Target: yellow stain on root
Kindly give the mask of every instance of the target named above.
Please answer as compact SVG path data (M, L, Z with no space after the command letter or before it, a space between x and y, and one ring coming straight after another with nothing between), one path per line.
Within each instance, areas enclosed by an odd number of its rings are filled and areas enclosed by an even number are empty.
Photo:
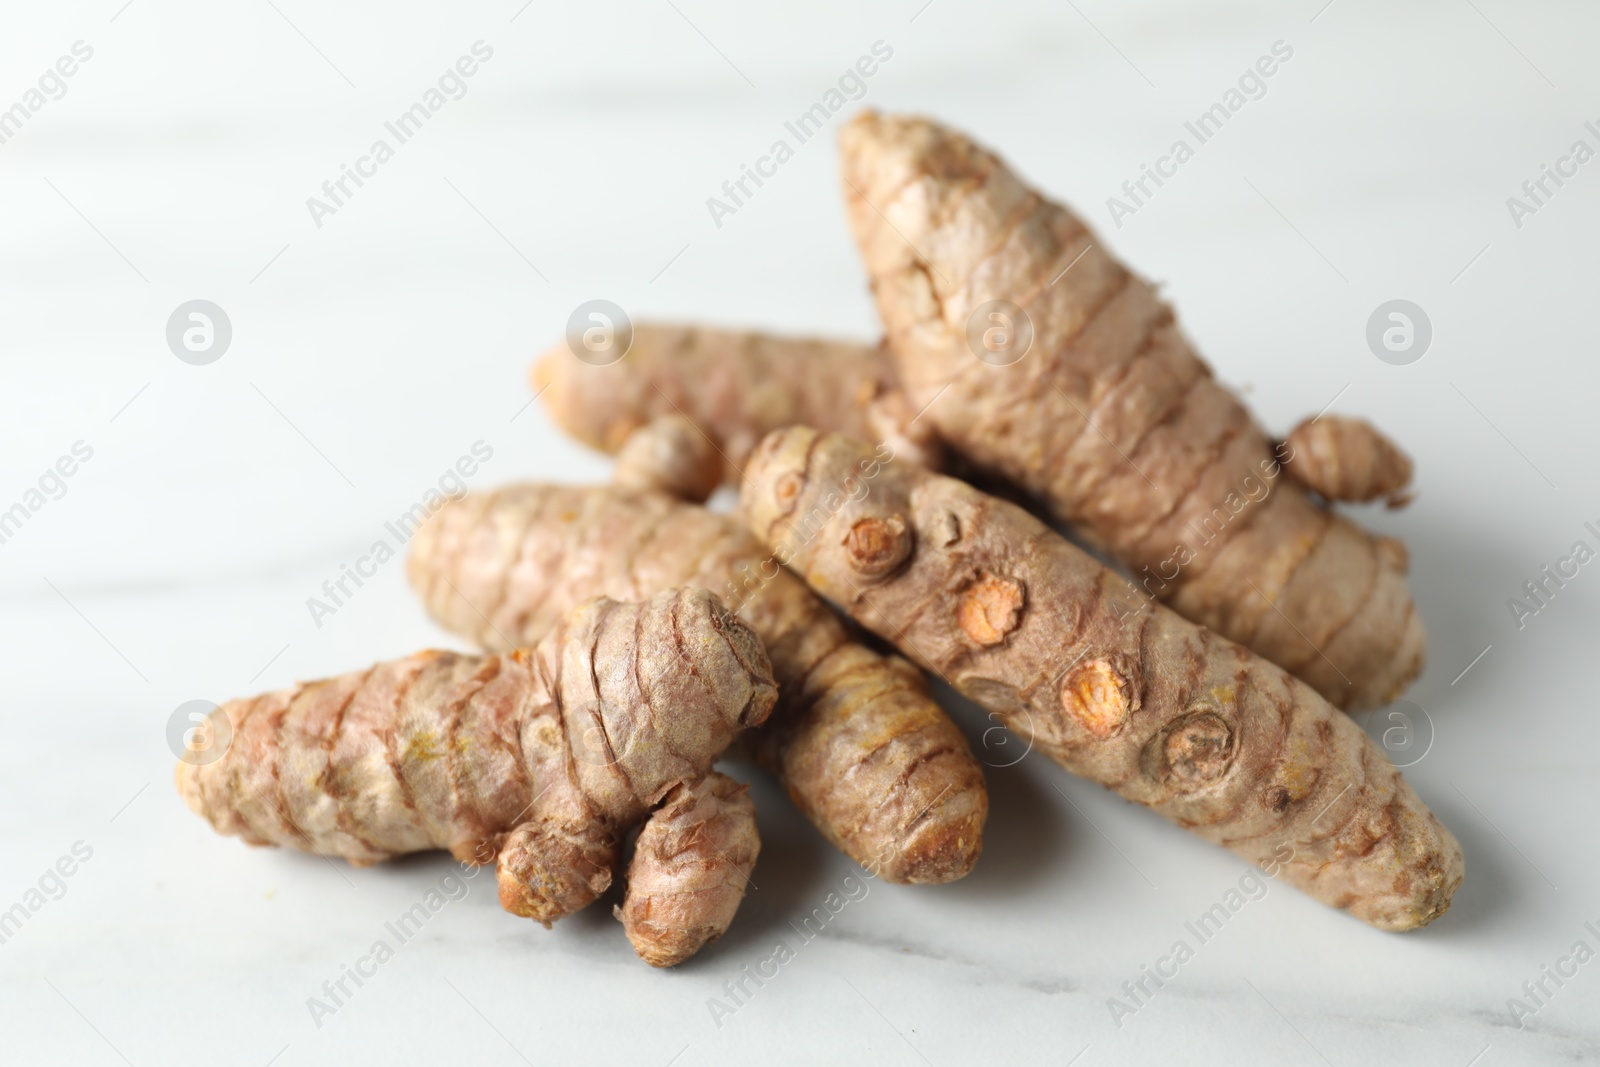
M1310 794L1320 777L1318 762L1313 756L1309 742L1302 738L1291 743L1280 765L1276 779L1288 792L1292 800L1298 801Z
M416 735L408 741L402 758L406 761L430 761L443 758L444 752L440 745L438 734L433 731L427 731Z

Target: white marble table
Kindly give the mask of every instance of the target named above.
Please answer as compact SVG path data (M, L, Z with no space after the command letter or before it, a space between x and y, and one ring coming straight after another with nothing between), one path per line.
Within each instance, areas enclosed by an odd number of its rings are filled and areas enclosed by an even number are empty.
M1585 963L1518 1026L1506 1003L1600 928L1594 835L1599 577L1587 566L1519 627L1506 602L1600 522L1593 314L1600 163L1587 163L1516 220L1506 202L1581 139L1598 149L1593 8L1483 0L1397 12L1355 0L1277 4L820 3L778 13L730 3L396 5L97 0L7 12L0 108L25 107L0 151L1 510L24 502L29 518L0 545L0 637L7 684L0 751L0 911L21 903L27 920L0 945L0 1059L18 1063L606 1062L611 1063L1558 1063L1600 1055L1600 963ZM758 779L765 848L747 904L727 939L672 974L644 968L602 907L545 931L501 914L487 880L472 881L330 1016L307 1009L408 908L455 871L442 855L362 871L219 839L175 797L164 727L173 709L341 670L450 639L423 620L394 561L317 626L305 603L477 441L493 448L474 485L519 478L600 479L605 464L560 438L529 399L523 371L580 301L605 296L636 314L873 336L873 309L835 197L832 130L808 142L719 227L705 204L880 40L894 53L865 84L865 105L925 110L980 133L1036 181L1078 204L1124 257L1163 284L1203 351L1277 429L1322 408L1367 414L1394 431L1419 462L1418 502L1362 519L1407 539L1432 640L1430 669L1411 695L1434 723L1433 747L1407 774L1465 844L1469 874L1449 916L1414 936L1383 936L1279 886L1245 906L1136 1012L1116 1020L1108 1005L1247 872L1238 861L1038 759L988 748L993 806L984 861L963 883L921 890L867 883L808 941L791 924L852 883L852 869ZM1105 203L1280 40L1293 50L1268 83L1119 227ZM1391 367L1369 353L1362 333L1371 310L1394 297L1418 302L1435 327L1425 359ZM215 301L232 320L230 349L205 367L175 359L163 334L172 310L192 298ZM361 164L375 139L481 40L493 55L384 163ZM307 203L345 164L372 175L315 222ZM762 985L728 992L782 940L795 956ZM36 100L25 95L80 40L93 52ZM990 723L952 700L975 743Z

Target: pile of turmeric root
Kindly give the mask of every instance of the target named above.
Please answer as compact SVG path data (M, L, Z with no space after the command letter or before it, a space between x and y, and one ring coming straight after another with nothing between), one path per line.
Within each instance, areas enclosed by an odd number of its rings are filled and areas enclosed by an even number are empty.
M502 906L546 925L604 896L626 857L627 885L615 912L640 957L658 967L682 962L729 927L760 849L747 788L713 769L725 754L763 767L829 841L879 879L898 884L949 883L979 862L988 807L983 768L927 680L940 677L1047 756L1384 931L1417 929L1445 912L1464 872L1459 844L1346 712L1393 701L1423 669L1426 634L1405 583L1407 551L1331 510L1336 501L1405 500L1410 460L1365 421L1322 415L1275 440L1209 372L1153 288L1112 257L1076 215L1023 183L996 155L931 120L864 113L842 131L843 194L887 334L882 346L639 323L608 364L558 346L536 362L533 386L566 432L617 457L610 486L516 484L447 501L413 540L407 575L432 618L483 650L479 656L433 651L222 706L233 741L219 759L179 762L179 792L220 832L368 864L420 849L447 849L462 862L495 865ZM722 484L739 491L734 515L702 506ZM1064 528L1122 566L1114 571L1061 535Z

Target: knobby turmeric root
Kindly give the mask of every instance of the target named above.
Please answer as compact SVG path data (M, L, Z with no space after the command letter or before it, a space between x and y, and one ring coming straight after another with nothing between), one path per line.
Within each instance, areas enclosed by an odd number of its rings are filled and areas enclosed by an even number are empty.
M612 479L614 485L627 489L660 491L694 503L704 503L722 482L724 474L724 460L715 443L686 416L674 414L658 417L633 433L618 452Z
M840 133L845 198L904 387L941 439L978 467L1024 488L1127 566L1148 595L1298 674L1337 706L1376 707L1396 697L1423 669L1426 636L1396 558L1365 531L1314 503L1299 486L1279 477L1280 461L1241 403L1212 377L1153 288L1115 260L1078 217L1022 183L1002 161L966 138L929 121L865 112Z
M1296 481L1331 501L1367 502L1387 496L1391 508L1410 502L1404 492L1412 477L1412 460L1396 445L1364 419L1339 416L1323 416L1300 423L1286 439L1284 468Z
M647 821L636 842L625 899L614 911L641 957L654 966L672 966L690 957L728 928L741 901L760 851L754 808L747 787L715 771L701 779L679 785Z
M751 458L741 500L753 530L820 593L988 710L1058 763L1271 870L1316 898L1388 931L1419 928L1444 912L1463 874L1461 848L1363 731L1300 681L1242 648L1129 591L1126 583L1024 510L911 464L891 462L851 439L795 427L771 435Z
M758 761L778 775L794 802L833 844L888 882L943 883L966 875L979 855L988 802L982 772L958 728L934 701L920 672L899 657L885 657L860 644L839 617L785 570L733 519L663 494L604 487L518 485L449 502L416 534L408 563L409 578L432 616L444 626L492 650L538 641L576 600L597 594L633 599L670 585L716 589L762 639L780 688L779 707L768 727L748 738Z
M709 771L739 730L763 723L777 699L769 661L757 637L706 590L670 590L637 605L596 599L577 607L534 648L478 657L431 650L361 671L225 704L212 714L231 723L231 744L215 762L180 761L176 783L187 804L222 833L240 836L250 844L286 846L366 865L414 851L444 848L465 864L496 862L499 897L506 910L548 924L589 904L609 887L625 833L645 821L632 871L651 897L678 902L667 909L643 909L650 922L626 921L627 931L641 957L658 966L678 962L727 928L756 852L753 813L732 782ZM660 839L693 839L695 817L706 818L705 841L738 846L666 870ZM710 885L726 886L719 893L690 896Z
M746 456L769 431L795 424L822 426L868 440L884 440L900 454L936 466L940 450L929 426L897 387L895 369L884 350L850 343L703 328L640 323L634 326L631 347L621 361L600 367L575 358L564 341L545 353L536 363L531 376L552 418L572 436L606 453L617 454L637 430L663 415L683 415L713 440L726 464L720 479L736 483Z

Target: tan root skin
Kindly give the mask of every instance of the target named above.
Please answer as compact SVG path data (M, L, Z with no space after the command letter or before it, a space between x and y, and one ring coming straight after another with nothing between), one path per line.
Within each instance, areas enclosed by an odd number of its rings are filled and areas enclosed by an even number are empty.
M612 482L620 487L637 490L655 490L696 503L704 503L723 481L723 458L716 445L685 416L673 414L658 417L632 434L618 453Z
M1285 469L1296 481L1331 501L1368 502L1385 496L1393 508L1410 502L1405 493L1413 475L1412 461L1400 448L1368 422L1357 418L1326 415L1300 423L1287 438Z
M686 960L727 930L741 901L760 850L754 807L745 786L715 771L706 777L677 787L658 808L639 835L630 867L625 901L614 910L639 956L653 966L668 967Z
M176 783L187 804L222 833L240 836L250 844L291 847L366 865L416 851L443 848L468 864L496 862L500 901L507 910L547 924L589 904L609 886L624 833L664 817L675 834L694 833L677 797L722 787L705 776L739 730L764 722L777 698L769 661L756 636L705 590L670 590L637 604L595 599L573 609L536 648L476 657L432 650L357 672L225 704L216 713L231 722L232 743L219 760L203 764L179 762ZM670 893L670 876L652 871L654 893ZM737 901L723 900L714 915L724 928ZM665 923L654 937L674 936Z
M721 475L735 481L746 457L768 431L796 424L823 426L866 439L887 441L898 453L937 466L939 446L899 388L891 361L881 348L851 343L692 327L643 323L635 325L631 346L622 361L600 367L576 359L563 341L543 355L534 366L532 377L553 420L571 435L604 452L616 454L636 431L664 415L682 415L714 440L730 465Z
M1212 378L1154 289L1118 262L1077 216L1028 187L996 157L954 131L921 119L883 116L868 111L841 131L844 194L904 388L943 441L980 469L1021 487L1128 566L1136 581L1180 612L1291 670L1339 706L1364 709L1391 701L1422 671L1425 632L1401 572L1370 534L1313 502L1301 487L1283 479L1269 442L1236 397ZM1031 348L1005 367L978 359L968 344L968 322L992 299L1019 305L1032 327Z
M847 438L795 427L770 436L748 464L742 503L752 528L820 593L988 710L1058 763L1259 864L1322 901L1386 930L1416 929L1443 913L1462 877L1461 848L1360 728L1301 681L1232 642L1128 591L1126 583L1025 511L955 480L883 456ZM863 522L900 530L911 549L889 570L854 551Z
M780 568L745 528L731 518L663 494L602 487L518 485L449 502L415 536L408 564L409 578L432 616L444 626L493 650L535 641L544 635L576 600L596 594L634 599L666 586L705 587L719 593L763 640L781 690L780 705L769 727L755 735L756 757L779 776L792 799L833 844L888 882L943 883L967 874L979 855L988 802L982 772L958 728L934 701L920 672L897 657L884 657L858 642L842 620L792 575Z

